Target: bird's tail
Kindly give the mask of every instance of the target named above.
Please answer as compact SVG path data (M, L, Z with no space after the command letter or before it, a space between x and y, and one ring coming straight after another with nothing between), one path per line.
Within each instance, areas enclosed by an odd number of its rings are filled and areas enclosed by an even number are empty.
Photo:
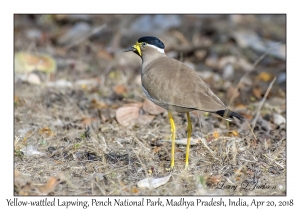
M244 117L236 113L229 110L220 110L215 113L225 118L226 119L231 120L229 119L234 117L238 119L242 122L244 121Z

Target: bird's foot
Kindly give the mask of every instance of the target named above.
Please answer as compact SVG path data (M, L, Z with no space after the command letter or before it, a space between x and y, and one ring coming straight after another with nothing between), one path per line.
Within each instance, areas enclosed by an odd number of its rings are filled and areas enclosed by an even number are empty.
M166 171L171 173L172 172L176 169L175 168L174 166L169 166L171 167L165 168Z
M186 163L185 168L184 170L188 170L189 166L188 168L188 163L187 165Z

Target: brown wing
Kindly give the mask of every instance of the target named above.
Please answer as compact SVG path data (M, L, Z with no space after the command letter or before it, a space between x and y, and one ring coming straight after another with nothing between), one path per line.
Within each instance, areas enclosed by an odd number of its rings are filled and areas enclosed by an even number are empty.
M165 103L169 105L174 105L187 108L194 109L211 112L215 112L226 108L222 101L211 91L201 77L192 69L186 65L174 59L166 57L158 58L149 63L144 67L142 75L142 81L143 87L147 90L149 95L154 99L161 102Z

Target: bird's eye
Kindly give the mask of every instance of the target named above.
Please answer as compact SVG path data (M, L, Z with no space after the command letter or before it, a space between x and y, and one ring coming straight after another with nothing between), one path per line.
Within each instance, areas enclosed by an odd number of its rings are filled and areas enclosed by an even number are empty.
M142 46L145 46L148 45L144 42L143 44L142 42Z

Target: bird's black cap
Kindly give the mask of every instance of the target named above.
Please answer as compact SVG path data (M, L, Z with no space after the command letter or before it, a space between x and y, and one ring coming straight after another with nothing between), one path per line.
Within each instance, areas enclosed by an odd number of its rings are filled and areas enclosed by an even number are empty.
M164 49L165 47L163 42L157 38L152 36L143 36L145 37L140 37L138 40L138 42L145 42L149 44L153 45L159 48Z

